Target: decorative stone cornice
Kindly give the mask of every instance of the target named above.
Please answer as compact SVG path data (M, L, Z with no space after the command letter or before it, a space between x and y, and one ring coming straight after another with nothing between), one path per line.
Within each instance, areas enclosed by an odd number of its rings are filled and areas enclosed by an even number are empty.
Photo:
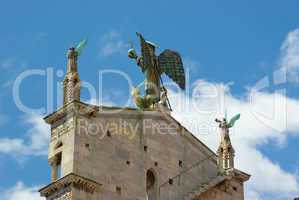
M91 193L98 192L102 184L98 183L94 181L75 174L73 173L71 173L58 180L39 190L41 196L46 197L47 197L58 191L63 189L67 187L74 187L85 191L86 192Z
M203 193L211 189L220 184L224 183L224 184L229 182L225 182L234 179L236 179L242 183L250 179L250 175L243 172L239 170L233 168L225 171L214 178L205 183L204 183L196 190L188 194L185 199L191 200L195 199L201 195Z
M249 180L251 176L251 175L248 174L237 169L233 168L234 169L230 169L226 171L227 175L228 175L233 178L238 179L240 182L244 182Z
M104 106L99 106L88 104L75 100L63 106L63 107L45 117L44 118L45 122L49 124L52 124L68 115L76 114L83 115L88 117L100 115L108 115L106 116L112 115L112 116L116 113L122 115L132 115L132 117L141 116L141 115L146 118L147 116L160 118L164 116L159 111L145 110L140 111L140 110L133 108L112 107Z
M66 104L58 110L57 111L52 113L45 117L44 118L45 122L49 124L52 124L61 119L62 119L68 115L80 114L89 116L92 113L96 112L100 109L99 108L98 106L89 105L76 100L75 100L71 102L67 104Z
M63 118L68 114L69 114L73 113L74 109L74 102L70 102L72 103L69 103L65 105L61 108L45 117L44 116L44 121L49 124L52 124L59 120Z

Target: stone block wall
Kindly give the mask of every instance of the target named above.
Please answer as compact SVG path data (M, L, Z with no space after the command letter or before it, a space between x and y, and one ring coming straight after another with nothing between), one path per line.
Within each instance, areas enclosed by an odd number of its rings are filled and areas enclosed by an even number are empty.
M226 181L221 183L215 187L212 188L201 194L200 197L195 198L192 200L244 200L244 187L243 183L240 183L240 181L234 180L229 180L231 181Z
M170 116L156 111L141 111L133 109L126 109L118 110L92 107L88 105L77 102L67 106L51 115L46 119L51 125L51 140L49 150L49 160L56 156L61 154L61 178L40 191L49 200L65 199L80 200L88 199L93 200L105 199L110 200L145 200L150 193L150 200L168 200L182 199L188 194L219 175L216 155L207 147ZM71 174L76 178L76 183L81 187L72 187L71 191L62 195L57 195L62 181ZM218 198L218 194L224 198L227 194L217 187L210 192L204 193L202 197L197 200ZM237 185L234 199L243 199L243 186ZM147 180L147 173L153 174L153 183ZM101 189L96 191L84 188L96 188L100 185ZM81 108L85 112L78 112ZM73 178L67 178L71 182ZM52 195L53 191L56 196Z
M125 113L100 113L97 117L76 116L76 122L77 126L75 138L74 151L74 167L73 172L75 173L103 184L103 190L99 193L97 199L107 199L108 197L112 199L145 199L146 195L146 176L147 170L152 170L155 175L157 188L156 191L157 198L166 199L172 196L182 195L199 185L201 181L207 180L217 175L217 171L216 161L213 156L203 163L201 167L190 170L187 169L198 161L214 154L204 146L186 133L184 136L179 126L173 121L169 122L156 112L152 112L145 114L133 111ZM174 177L172 185L167 182ZM176 175L183 174L178 178ZM187 174L182 172L188 170Z

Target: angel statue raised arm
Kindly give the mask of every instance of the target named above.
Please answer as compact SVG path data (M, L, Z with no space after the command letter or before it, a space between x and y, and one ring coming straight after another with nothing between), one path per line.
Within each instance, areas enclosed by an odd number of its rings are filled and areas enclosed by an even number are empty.
M141 69L145 77L144 86L145 84L145 97L142 99L146 102L142 105L149 105L141 108L152 108L156 103L161 102L161 94L166 95L165 87L163 87L163 82L160 76L164 73L174 81L181 89L185 90L185 74L181 57L177 52L170 50L166 49L157 57L155 53L157 46L153 43L144 39L144 38L140 33L136 33L140 40L141 48L141 55L138 55L133 47L128 51L128 55L131 59L135 59L137 64ZM170 105L167 97L168 105L169 107ZM165 96L162 99L164 101Z

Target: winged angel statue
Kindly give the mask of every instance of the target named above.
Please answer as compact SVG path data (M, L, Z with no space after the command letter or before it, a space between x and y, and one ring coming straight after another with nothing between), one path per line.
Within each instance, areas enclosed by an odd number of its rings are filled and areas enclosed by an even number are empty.
M137 33L138 38L139 36L141 47L141 55L138 55L133 47L128 51L128 56L132 59L136 60L137 64L141 69L145 76L144 84L145 86L145 96L141 98L139 88L141 84L136 88L133 89L132 95L134 96L137 107L143 109L152 108L158 103L170 106L167 96L167 92L165 87L163 86L163 82L160 76L164 73L176 83L181 89L185 90L185 74L183 65L182 60L180 54L174 51L167 49L162 52L159 56L156 56L155 51L157 47L155 44L149 41L145 40L143 36L139 33Z
M239 114L235 115L235 116L231 118L229 122L227 122L227 117L225 116L226 117L221 120L217 119L214 120L218 123L219 123L219 127L224 129L228 129L233 127L236 121L240 119L240 114Z
M74 51L76 55L76 56L80 56L83 50L87 44L87 40L88 41L86 37L85 39L84 39L78 43L75 47L71 48L67 53L68 56L71 52L72 51Z

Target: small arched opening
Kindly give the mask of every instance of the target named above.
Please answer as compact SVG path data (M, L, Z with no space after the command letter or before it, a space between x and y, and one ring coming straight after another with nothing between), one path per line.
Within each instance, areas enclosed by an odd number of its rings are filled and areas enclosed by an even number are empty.
M51 181L54 182L58 179L61 178L61 166L62 156L62 152L57 153L54 157L53 157L49 159L49 162L51 166Z
M157 198L157 178L154 172L152 171L154 170L148 170L146 174L146 188L147 200L156 200Z

